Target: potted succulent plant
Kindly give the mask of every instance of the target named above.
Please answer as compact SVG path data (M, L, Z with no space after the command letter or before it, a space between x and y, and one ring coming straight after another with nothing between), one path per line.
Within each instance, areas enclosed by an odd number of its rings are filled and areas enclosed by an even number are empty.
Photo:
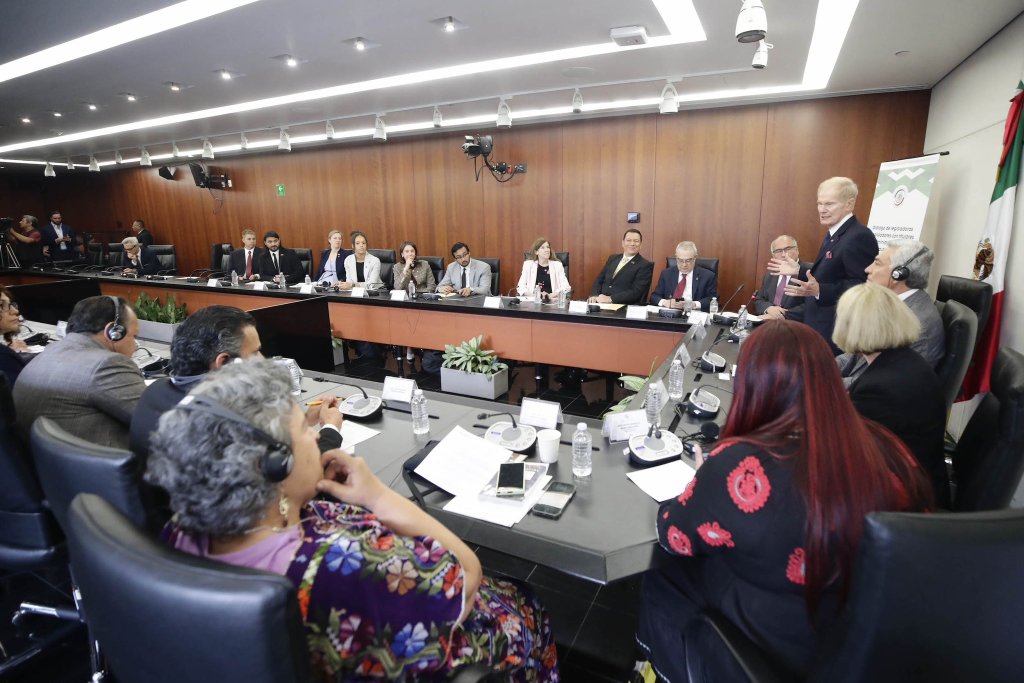
M169 344L178 325L187 317L186 304L177 304L174 294L167 294L166 303L162 304L158 298L153 298L143 291L138 297L133 306L139 321L139 337L146 340L162 342Z
M499 359L494 351L483 349L483 334L456 345L446 345L441 370L441 386L443 391L479 397L493 400L508 391L508 366Z

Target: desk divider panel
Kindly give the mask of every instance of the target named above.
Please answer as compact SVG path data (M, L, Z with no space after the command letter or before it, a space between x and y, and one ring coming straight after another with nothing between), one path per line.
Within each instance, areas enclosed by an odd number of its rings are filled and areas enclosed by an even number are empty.
M19 311L26 320L32 320L55 326L60 320L66 321L75 305L81 300L102 294L98 283L95 279L75 279L43 283L14 285L10 287L12 293L19 306Z
M257 319L257 329L260 335L264 357L278 355L294 359L302 369L324 372L332 372L335 366L332 345L332 333L326 297L315 297L271 306L249 311Z

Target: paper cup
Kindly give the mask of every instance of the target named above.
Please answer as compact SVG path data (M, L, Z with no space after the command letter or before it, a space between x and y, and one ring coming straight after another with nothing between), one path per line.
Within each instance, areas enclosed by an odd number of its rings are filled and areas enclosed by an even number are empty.
M545 429L537 431L537 451L540 461L546 463L555 463L558 459L559 442L561 437L561 431L554 429Z

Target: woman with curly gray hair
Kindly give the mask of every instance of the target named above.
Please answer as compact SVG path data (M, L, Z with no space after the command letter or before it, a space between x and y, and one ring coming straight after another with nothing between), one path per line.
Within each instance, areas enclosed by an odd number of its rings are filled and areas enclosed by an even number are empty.
M271 361L259 360L223 366L195 387L186 400L162 416L153 440L146 479L166 489L175 515L166 532L168 543L183 551L233 564L284 574L296 584L313 667L325 681L355 678L393 679L447 672L468 662L488 661L514 681L557 681L556 652L547 619L536 600L513 584L484 577L477 557L459 538L408 500L386 487L362 460L336 450L320 455L315 434L290 395L290 375Z

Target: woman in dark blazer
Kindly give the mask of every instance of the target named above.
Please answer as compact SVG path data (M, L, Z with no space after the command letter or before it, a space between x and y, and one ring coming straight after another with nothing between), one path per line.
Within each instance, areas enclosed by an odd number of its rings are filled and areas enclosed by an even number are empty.
M9 387L13 387L22 369L31 357L23 354L27 349L25 342L16 338L20 328L20 317L17 305L13 300L8 289L0 283L0 336L0 372L6 375Z
M937 506L949 507L949 485L944 456L944 437L946 414L942 391L938 379L929 363L910 347L920 334L920 323L909 307L888 289L869 283L851 288L839 300L833 341L843 352L860 355L869 365L849 386L850 397L860 414L885 426L905 443L932 481Z
M345 281L344 261L351 252L342 248L342 233L338 230L331 230L328 235L329 248L322 251L315 282L324 282L333 286L339 281Z

